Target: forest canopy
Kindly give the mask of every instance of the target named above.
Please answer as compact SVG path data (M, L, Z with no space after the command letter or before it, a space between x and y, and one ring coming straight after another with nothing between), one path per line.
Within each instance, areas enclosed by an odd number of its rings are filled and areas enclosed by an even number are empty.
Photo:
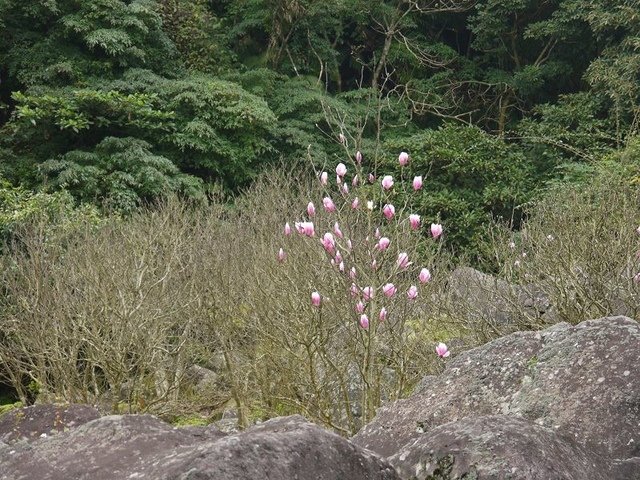
M250 185L269 166L332 165L361 151L370 169L392 168L400 150L410 153L415 174L424 174L427 186L415 206L424 217L448 223L450 247L474 254L488 215L520 224L523 206L541 194L549 184L584 180L601 159L626 146L637 135L640 110L640 3L636 0L449 0L445 1L381 0L157 0L3 0L0 4L0 187L45 195L66 191L77 202L126 213L172 193L201 203L214 191L238 192Z

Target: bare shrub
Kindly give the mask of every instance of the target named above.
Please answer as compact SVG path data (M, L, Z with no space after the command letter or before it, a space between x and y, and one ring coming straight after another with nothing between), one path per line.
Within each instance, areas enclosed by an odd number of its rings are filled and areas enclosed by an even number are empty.
M565 321L575 324L585 320L609 315L622 314L637 318L640 313L640 286L636 275L640 270L639 258L640 236L637 231L640 215L640 191L625 169L614 165L607 168L589 183L579 187L569 186L556 188L528 211L528 218L520 232L513 234L503 227L493 228L492 250L502 268L501 276L512 283L533 286L547 297L552 310L543 323ZM534 327L542 326L540 320L521 308L521 315Z

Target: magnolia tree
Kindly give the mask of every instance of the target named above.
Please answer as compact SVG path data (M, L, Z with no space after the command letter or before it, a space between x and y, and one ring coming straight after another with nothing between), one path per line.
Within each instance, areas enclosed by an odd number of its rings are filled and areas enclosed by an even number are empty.
M364 167L362 153L356 152L350 168L340 162L332 172L317 172L317 188L312 189L304 214L284 224L281 234L281 245L275 256L282 270L273 277L279 289L297 293L296 320L290 323L277 341L290 352L303 352L300 359L298 377L308 377L307 387L298 392L298 406L336 428L351 431L372 418L382 399L397 399L410 388L415 361L429 351L432 358L449 356L446 344L428 346L421 342L418 317L426 311L434 260L440 248L443 227L439 224L423 225L419 215L411 213L406 205L396 205L396 198L407 198L408 191L418 192L422 187L422 176L408 175L409 155L403 151L399 156L401 171L399 179L387 174L378 179Z

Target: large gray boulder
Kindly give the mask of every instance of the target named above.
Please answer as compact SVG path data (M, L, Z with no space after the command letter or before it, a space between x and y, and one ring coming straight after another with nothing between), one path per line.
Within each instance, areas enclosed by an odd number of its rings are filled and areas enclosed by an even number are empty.
M523 324L556 323L556 314L546 294L537 285L515 285L469 267L458 267L450 275L447 281L447 288L457 311L464 311L466 316L479 328L483 323L487 323L496 328L503 328Z
M100 417L99 411L92 406L77 404L58 405L52 404L42 404L12 410L0 416L0 441L10 444L19 441L29 442L40 438L56 434L79 426Z
M484 416L504 415L517 418L572 440L567 449L579 448L593 457L604 458L607 465L619 465L618 471L632 470L630 458L640 457L640 335L640 325L634 320L624 317L610 317L584 322L576 326L561 324L539 332L517 332L451 358L441 375L428 377L413 396L380 409L376 418L353 438L354 443L391 458L402 473L413 465L403 464L397 454L423 437L432 435L439 426ZM629 479L612 473L609 478ZM511 437L516 434L504 432L504 436ZM477 478L504 478L487 476Z
M610 480L609 471L610 466L605 459L577 445L573 439L561 436L554 431L515 417L499 415L468 418L439 426L404 447L389 459L395 465L402 478L420 480L444 478L454 480L463 480L471 478L484 479L536 480L569 479Z
M29 443L15 444L10 452L4 446L0 452L0 480L56 480L181 479L252 480L260 478L275 480L295 479L356 480L395 480L399 478L389 464L339 436L317 427L298 416L275 419L254 427L242 433L225 436L218 431L204 428L183 430L174 428L153 416L145 415L103 417L66 432Z

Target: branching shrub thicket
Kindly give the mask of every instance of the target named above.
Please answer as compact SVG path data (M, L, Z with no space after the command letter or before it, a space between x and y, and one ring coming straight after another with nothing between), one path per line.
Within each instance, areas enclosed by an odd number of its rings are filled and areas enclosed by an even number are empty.
M585 320L615 314L621 314L640 318L640 239L640 150L637 141L617 156L606 159L598 165L592 178L578 186L567 185L554 188L528 210L528 219L519 232L511 232L503 228L494 229L491 248L498 264L502 266L501 276L511 282L523 285L534 285L548 296L554 321L565 321L575 324ZM536 320L529 315L530 324L536 325ZM528 314L522 309L521 314L525 319Z

